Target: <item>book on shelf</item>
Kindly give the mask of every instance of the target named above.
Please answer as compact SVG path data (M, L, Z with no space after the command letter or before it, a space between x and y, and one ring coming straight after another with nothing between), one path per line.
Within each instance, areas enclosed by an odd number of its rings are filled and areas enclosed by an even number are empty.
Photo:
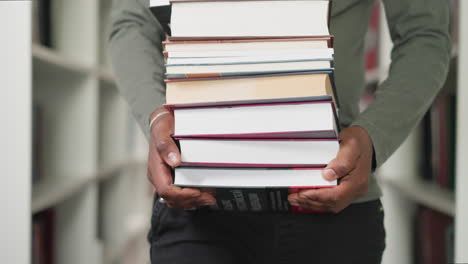
M175 169L174 176L174 185L184 187L189 187L200 188L204 191L212 193L217 198L217 205L211 208L226 211L255 212L300 212L300 209L290 206L287 198L289 194L303 188L326 188L336 186L338 182L324 180L321 175L321 169L313 168L204 168L180 167Z
M54 264L54 245L55 213L54 209L48 209L33 215L32 221L32 237L31 241L32 245L32 254L31 259L33 264Z
M52 34L53 36L52 28L52 24L53 0L32 0L32 38L33 42L34 42L47 47L52 47Z
M336 107L338 104L334 95L333 71L326 71L324 72L277 74L246 76L202 78L174 79L166 79L166 106L170 107L185 106L235 104L244 103L257 103L299 101L324 100L333 99Z
M211 137L234 138L330 138L335 139L339 137L338 124L333 103L330 99L329 101L298 102L275 103L242 105L236 105L204 107L174 108L175 127L174 132L174 137L203 137L207 138Z
M180 145L182 166L221 167L323 167L338 154L339 145L338 139L246 139L241 140L237 139L213 139L191 138L181 138L177 140Z
M179 37L243 37L256 36L267 37L290 36L325 36L329 35L328 23L329 19L330 1L324 1L223 1L203 0L201 1L171 1L171 15L170 24L172 36ZM242 19L239 19L239 14L242 14Z
M421 171L423 179L433 182L441 187L451 190L455 190L455 175L456 121L456 105L457 101L455 92L457 75L456 70L456 57L452 61L447 79L440 93L435 99L433 103L424 117L422 123L422 143Z
M416 263L425 264L434 264L453 263L453 255L450 253L453 252L453 218L449 216L425 207L420 207L416 215L415 224L415 235Z

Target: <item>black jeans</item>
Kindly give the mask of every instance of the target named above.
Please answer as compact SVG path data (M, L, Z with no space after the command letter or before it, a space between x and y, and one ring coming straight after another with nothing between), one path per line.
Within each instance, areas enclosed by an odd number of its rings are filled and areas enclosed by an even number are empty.
M258 214L213 212L203 209L195 211L187 211L179 209L172 209L158 202L154 203L151 231L148 236L151 248L150 252L152 264L177 264L188 263L199 264L250 263L261 264L293 263L362 264L375 264L380 263L382 254L385 247L385 232L383 224L384 213L379 199L368 202L351 205L338 214Z

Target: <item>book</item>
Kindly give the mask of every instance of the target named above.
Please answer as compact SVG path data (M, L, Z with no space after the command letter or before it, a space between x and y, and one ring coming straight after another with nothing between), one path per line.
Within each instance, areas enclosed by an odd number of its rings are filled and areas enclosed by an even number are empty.
M200 188L204 191L212 193L216 198L217 204L210 208L215 210L249 212L301 212L297 208L291 207L287 199L288 194L303 188L324 188L336 186L337 182L324 180L321 175L321 169L307 168L295 169L285 168L197 168L177 167L174 173L174 185L185 187L193 187Z
M175 123L174 137L207 137L215 138L219 137L232 138L338 138L339 131L333 103L330 99L329 101L297 102L241 105L201 107L173 108Z
M218 105L223 104L234 104L244 102L258 103L283 101L284 102L296 100L296 101L311 100L328 100L333 99L335 103L335 107L339 107L334 94L333 79L333 75L331 71L324 72L285 74L272 74L236 77L199 78L177 79L172 79L166 80L166 106L169 108L180 106Z
M52 209L48 209L34 215L32 219L32 237L31 241L32 245L31 247L32 253L31 260L33 264L52 264L55 262L54 255L54 247L55 239L54 241L55 217L55 211Z
M203 0L201 1L171 1L171 19L170 23L172 36L187 37L224 37L275 36L329 36L328 24L330 5L330 1L223 1ZM261 13L261 19L258 18Z
M416 223L416 263L427 264L438 264L447 263L448 255L446 237L450 227L453 223L453 219L449 216L428 208L420 207L417 214Z
M224 139L209 139L187 138L182 138L177 140L180 146L182 166L221 167L324 167L337 155L339 148L339 142L335 139L328 140L306 139L246 139L242 140Z
M183 40L177 40L177 38L169 37L169 39L163 42L164 53L166 57L172 52L190 51L194 52L199 51L215 51L238 50L257 50L261 51L268 50L276 50L283 49L287 50L304 49L319 49L332 48L333 36L325 36L321 37L309 37L269 38L249 38L231 39L227 38L221 39L186 38Z
M455 165L456 157L455 153L456 145L456 107L457 103L455 91L456 91L456 84L457 74L456 67L457 63L456 59L452 59L450 70L445 83L441 91L435 99L431 107L428 111L423 119L422 132L422 150L424 154L421 159L421 164L422 178L433 182L442 187L451 190L455 190Z
M331 58L334 52L332 48L307 48L302 49L281 49L259 50L254 49L238 50L202 51L172 51L167 53L169 58L207 58L230 57L248 57L265 56L274 57L279 55L282 56L304 56L305 54L314 58Z
M194 64L190 65L184 64L166 64L166 73L167 78L188 78L211 77L234 76L267 74L296 72L311 72L315 71L322 72L328 70L332 70L331 65L332 64L331 59L325 59L321 60L293 61L278 61L266 63L262 63L252 62L248 63L216 64Z
M53 48L52 24L53 26L53 0L32 0L32 38L33 42L37 43L46 47Z
M332 53L328 51L328 53L317 54L297 53L296 54L292 53L286 54L282 53L276 54L269 54L246 56L238 56L216 57L169 57L166 61L166 65L192 65L215 64L224 64L247 63L262 63L285 62L289 62L321 60L333 60Z

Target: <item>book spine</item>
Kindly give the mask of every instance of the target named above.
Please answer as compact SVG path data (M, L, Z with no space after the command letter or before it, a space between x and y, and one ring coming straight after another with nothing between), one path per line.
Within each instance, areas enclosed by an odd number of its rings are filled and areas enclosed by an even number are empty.
M211 207L212 210L232 212L239 212L262 213L268 212L275 213L328 213L321 211L304 209L299 207L290 205L288 199L288 195L293 192L296 192L303 188L216 188L207 190L216 196L217 204Z
M292 211L287 199L289 191L288 188L216 188L210 190L215 196L218 203L211 209L216 210L232 212L282 212L284 213Z

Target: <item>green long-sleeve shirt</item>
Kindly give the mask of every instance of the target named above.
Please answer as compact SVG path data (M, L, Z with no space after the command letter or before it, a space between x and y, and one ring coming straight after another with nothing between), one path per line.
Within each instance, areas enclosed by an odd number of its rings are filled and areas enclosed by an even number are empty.
M446 76L450 57L450 40L448 30L449 17L448 0L383 0L390 32L394 45L391 56L392 61L388 78L378 87L375 100L364 112L360 113L358 107L359 100L365 86L364 73L364 39L374 0L334 0L332 6L330 31L335 37L334 43L335 55L335 78L337 94L340 102L340 126L345 127L354 125L363 127L371 137L374 146L376 166L382 165L404 140L421 119L441 87ZM151 113L165 102L164 65L161 41L165 38L161 25L149 10L149 0L114 0L110 41L111 55L119 89L128 102L133 113L147 136L149 132L148 119ZM377 199L381 194L375 179L372 175L368 193L355 202Z

